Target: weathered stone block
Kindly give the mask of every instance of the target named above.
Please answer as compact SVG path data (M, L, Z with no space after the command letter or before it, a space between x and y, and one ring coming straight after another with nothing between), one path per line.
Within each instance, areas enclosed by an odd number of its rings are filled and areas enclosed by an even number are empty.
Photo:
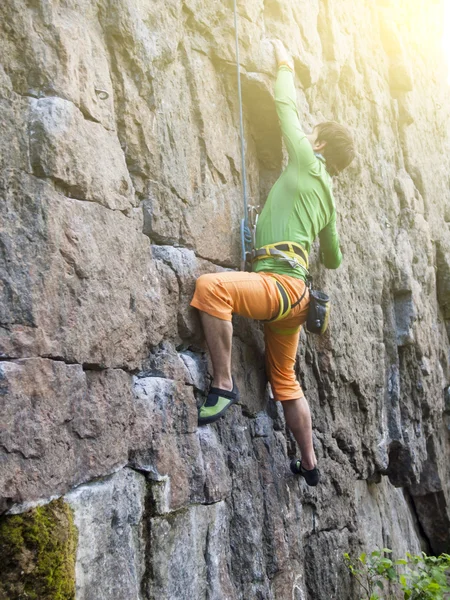
M2 65L0 68L0 145L1 150L0 155L0 167L1 171L12 168L19 169L26 171L30 169L29 162L29 154L28 131L27 125L30 102L30 98L23 98L14 92L11 81L5 72Z
M183 213L183 201L169 189L156 182L150 182L145 193L145 199L142 206L143 209L144 221L143 233L148 236L153 243L174 245L180 243L181 232Z
M66 99L77 105L88 118L102 123L107 129L114 129L114 103L109 61L104 44L104 37L98 18L98 6L90 0L81 0L75 4L67 2L63 11L54 5L36 4L31 11L24 10L20 0L13 0L7 4L0 5L0 17L2 57L2 62L11 79L15 91L20 95L37 97L50 96ZM103 99L95 90L105 90L109 95L109 99Z
M131 464L137 468L150 474L150 478L158 482L153 486L155 510L158 514L169 512L196 500L202 501L204 497L203 489L205 476L201 462L199 442L195 434L197 427L197 410L192 388L168 379L157 377L134 378L134 407L135 412L134 423L131 435Z
M152 254L154 258L169 266L176 275L180 286L180 292L177 321L179 334L182 339L202 343L202 336L197 311L189 306L194 293L196 280L201 274L222 271L224 269L197 257L193 251L185 248L179 248L168 246L160 246L152 245Z
M209 504L223 500L230 496L232 486L230 473L227 464L227 458L223 448L220 443L220 439L216 431L213 427L199 427L197 432L201 453L201 464L204 475L203 494L204 492L204 502Z
M394 487L388 482L387 478L383 478L380 484L371 484L366 481L355 481L355 498L357 514L361 533L361 545L367 553L378 548L388 547L393 550L395 558L404 558L407 552L414 554L419 554L421 550L420 537L417 530L417 524L411 511L409 503L402 490Z
M146 482L143 476L129 469L123 469L110 477L88 485L82 485L63 497L74 512L74 523L78 531L78 546L76 556L76 600L141 600L141 588L145 567L144 560L145 550L144 525L146 489Z
M414 343L414 337L413 326L416 319L417 319L415 306L410 292L403 292L401 293L397 293L394 298L394 305L397 341L397 345L400 346L410 345Z
M2 465L0 491L2 511L12 503L34 500L64 493L73 486L112 471L126 463L128 455L128 439L131 410L130 377L122 371L114 370L84 372L80 365L67 365L63 362L44 359L23 359L23 360L0 362L1 401L1 459Z
M186 370L183 362L173 343L166 341L155 347L142 364L142 368L138 375L138 379L145 378L160 378L178 381L182 381L186 376ZM186 380L185 383L191 383Z
M301 334L299 376L313 412L314 443L323 479L315 490L289 472L289 458L299 453L280 410L266 399L261 326L235 317L233 365L242 399L216 425L196 428L196 408L208 386L200 321L189 305L197 275L239 265L239 221L242 215L240 153L233 14L230 4L195 0L61 0L57 2L11 0L0 4L0 153L2 213L0 228L1 293L0 336L5 376L0 382L5 504L45 499L89 480L74 501L85 543L79 563L78 592L87 599L108 593L112 598L204 599L324 600L358 597L340 560L344 551L375 540L398 536L419 547L410 521L417 516L434 549L448 548L448 442L442 418L442 390L448 388L448 342L441 316L446 320L448 207L448 96L440 47L442 2L354 1L349 11L337 0L238 0L240 60L244 98L244 131L249 202L261 206L281 169L282 149L273 101L274 54L270 39L282 39L295 61L298 112L303 130L329 119L351 126L359 157L333 184L344 261L338 272L326 271L318 262L318 243L311 248L314 281L334 297L331 330L321 339ZM355 480L380 481L382 472L414 493L415 509L383 485L361 489L357 505ZM144 513L144 477L124 471L108 480L91 482L128 463L145 472L149 484ZM146 379L133 401L129 374L105 367L121 367ZM142 564L141 520L145 520L146 566ZM433 440L435 453L428 453L427 441Z
M187 350L179 353L179 355L185 367L185 383L191 385L196 389L206 393L208 390L207 363L205 354L200 354Z
M136 204L133 188L126 165L125 158L116 134L107 130L100 124L86 120L81 112L74 104L60 98L46 98L31 101L29 132L30 136L30 157L33 171L37 176L50 178L58 184L67 196L98 202L108 208L119 210L125 210Z
M436 271L437 289L438 301L442 311L445 320L450 320L450 235L448 242L444 241L437 244L436 251Z
M239 595L231 579L229 570L230 556L228 544L229 513L225 503L221 502L209 506L197 505L165 517L155 517L148 522L149 547L148 566L152 575L146 583L148 598L165 598L173 600L183 600L187 598L204 598L208 596L213 600L237 600Z
M67 198L55 192L49 184L23 174L8 173L0 182L0 197L5 215L0 232L1 242L7 250L8 259L2 265L1 277L3 281L0 313L3 326L0 332L0 353L7 357L42 356L62 357L70 362L115 366L138 367L150 344L158 343L173 321L173 302L167 301L171 284L171 272L163 274L168 286L161 286L159 274L151 258L148 239L139 232L141 220L126 217L119 212L109 210L97 204Z

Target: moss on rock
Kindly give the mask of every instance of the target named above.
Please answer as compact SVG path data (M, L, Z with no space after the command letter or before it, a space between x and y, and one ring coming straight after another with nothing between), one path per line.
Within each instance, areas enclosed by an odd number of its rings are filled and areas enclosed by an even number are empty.
M44 506L38 507L22 514L0 517L0 600L73 600L75 596L75 563L78 533L74 524L72 510L61 498Z

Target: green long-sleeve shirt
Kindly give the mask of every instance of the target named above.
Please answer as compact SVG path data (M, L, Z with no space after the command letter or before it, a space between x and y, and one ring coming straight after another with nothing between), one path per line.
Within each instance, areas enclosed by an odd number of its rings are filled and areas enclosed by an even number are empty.
M320 242L321 260L326 267L332 269L339 267L342 259L336 227L336 211L331 186L331 178L327 172L323 161L315 155L311 145L301 128L296 106L296 95L293 74L287 66L280 66L275 87L275 101L283 138L289 155L288 164L272 188L259 218L256 230L256 248L283 241L299 242L309 253L312 242L319 235ZM288 263L282 260L272 258L255 261L252 270L271 272L303 279L305 275L303 269L290 267Z

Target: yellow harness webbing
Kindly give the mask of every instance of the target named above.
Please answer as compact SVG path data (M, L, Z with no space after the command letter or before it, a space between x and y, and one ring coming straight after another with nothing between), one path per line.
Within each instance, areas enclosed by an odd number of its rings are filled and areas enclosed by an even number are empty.
M273 244L269 244L253 251L252 254L252 262L267 258L276 258L287 261L292 268L301 267L307 272L309 264L308 258L308 254L304 248L299 244L285 241Z
M280 302L280 307L277 315L273 318L267 322L275 322L280 320L286 317L289 313L291 309L291 302L288 294L286 290L282 284L277 280L274 277L278 291L279 298Z
M292 305L289 295L287 291L281 283L274 277L273 278L276 283L278 291L280 303L280 307L277 315L271 319L265 322L272 323L282 320L287 317L292 309L294 307L301 303L306 294L307 288L305 284L305 289L303 293L299 299Z

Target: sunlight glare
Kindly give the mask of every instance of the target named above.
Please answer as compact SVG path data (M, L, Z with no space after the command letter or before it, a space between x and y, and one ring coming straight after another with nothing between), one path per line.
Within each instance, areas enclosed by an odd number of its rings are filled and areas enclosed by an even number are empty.
M443 42L443 46L446 58L448 70L448 82L450 85L450 0L445 0L445 10L444 25Z

